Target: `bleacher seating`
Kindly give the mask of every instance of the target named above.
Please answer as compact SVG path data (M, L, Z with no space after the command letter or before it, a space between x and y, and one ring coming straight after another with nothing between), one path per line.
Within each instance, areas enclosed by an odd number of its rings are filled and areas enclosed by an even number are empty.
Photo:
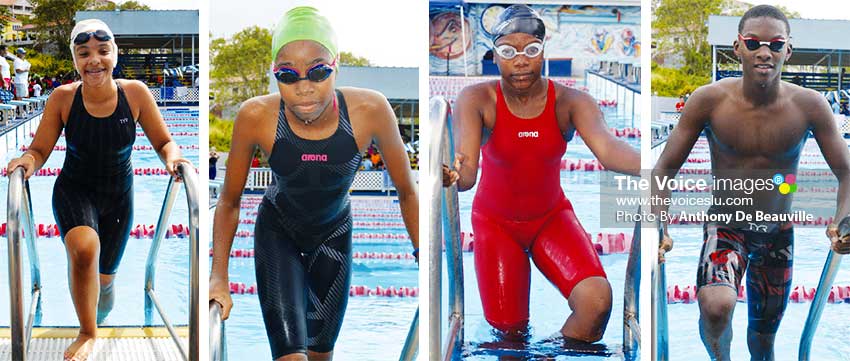
M146 83L150 87L161 86L163 79L163 70L167 68L178 66L181 64L180 54L123 54L118 57L117 77L139 80ZM168 77L164 80L167 82L166 86L175 86L175 79L182 86L192 86L192 77L186 77L178 78ZM187 54L183 60L183 64L193 64L191 57Z

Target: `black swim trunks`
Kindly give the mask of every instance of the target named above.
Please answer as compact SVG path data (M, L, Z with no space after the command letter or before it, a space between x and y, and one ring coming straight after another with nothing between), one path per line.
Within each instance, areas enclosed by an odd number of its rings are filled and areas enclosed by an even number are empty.
M697 288L719 285L731 287L737 293L745 272L749 317L749 328L757 332L770 334L776 332L787 304L791 289L793 258L793 228L791 224L772 224L735 228L723 224L708 223L704 224L704 242L701 253L697 279Z

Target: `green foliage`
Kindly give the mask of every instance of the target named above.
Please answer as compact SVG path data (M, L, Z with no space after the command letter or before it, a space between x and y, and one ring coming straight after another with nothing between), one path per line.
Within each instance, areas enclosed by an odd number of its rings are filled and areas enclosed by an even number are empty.
M59 76L70 73L75 71L72 61L67 59L62 59L46 54L39 53L31 49L27 54L27 59L31 64L31 78L36 75L41 77L48 76Z
M777 8L785 14L789 19L794 18L801 18L801 16L798 12L791 10L784 6L780 5L771 5ZM751 6L746 6L748 7L743 7L735 9L730 11L728 15L735 16L743 16L744 14Z
M137 1L126 1L119 5L113 2L106 3L96 7L92 8L92 10L117 10L150 10L150 7Z
M214 147L221 152L229 152L231 147L231 140L234 121L225 120L221 119L210 113L209 118L209 146Z
M656 32L655 37L659 38L658 47L671 50L675 53L681 54L684 60L682 70L688 74L705 74L711 71L711 60L710 54L711 48L706 39L708 31L707 23L709 15L718 14L728 5L728 0L664 0L659 3L654 13L656 17L651 26Z
M653 95L668 97L678 97L688 93L693 93L695 89L710 82L710 72L705 75L695 74L690 74L682 69L665 68L653 63L651 70L651 91Z
M211 67L210 71L211 89L218 104L225 106L230 106L238 104L250 98L267 93L268 85L267 76L270 65L271 34L269 30L255 25L242 30L228 39L214 38L210 44Z
M349 52L342 51L339 55L340 59L340 64L348 66L372 66L369 60L363 57L356 56Z
M39 39L41 43L67 44L74 25L74 17L77 11L81 11L87 9L89 4L89 0L29 0L34 6L32 22L39 30ZM61 59L71 59L70 49L66 46L58 46L58 54Z
M6 21L6 18L11 17L11 12L10 12L8 7L3 6L1 7L0 8L0 28L5 29L5 28L8 23L8 21ZM23 16L18 15L19 19L21 19L26 18Z

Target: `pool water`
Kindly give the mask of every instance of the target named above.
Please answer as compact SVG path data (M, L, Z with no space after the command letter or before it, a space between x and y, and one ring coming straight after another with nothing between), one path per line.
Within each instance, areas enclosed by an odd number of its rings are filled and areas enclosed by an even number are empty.
M829 250L829 240L824 236L825 226L795 226L794 261L792 288L802 284L807 288L816 288ZM815 360L850 360L850 342L843 335L850 333L850 307L847 303L833 304L827 303L823 312L820 324L814 337L810 359ZM689 360L707 358L707 354L700 338L698 325L699 311L697 303L685 304L668 304L669 360ZM697 267L703 241L702 226L672 227L669 232L674 241L674 249L666 257L666 279L668 287L675 285L694 285L696 281ZM811 303L792 303L788 305L776 337L775 352L776 360L797 360L801 335ZM747 316L747 303L737 302L733 318L732 360L750 358L746 342ZM800 170L828 170L814 140L810 138L805 144ZM804 202L811 202L810 197L826 198L823 206L834 213L835 201L835 192L799 194L795 198L795 208ZM850 285L850 267L845 260L836 276L834 285ZM707 147L697 147L688 158L709 158ZM838 187L833 177L831 181L823 182L819 187ZM698 165L686 163L685 168L708 168L708 163ZM701 137L696 145L705 145L705 138Z
M335 350L334 360L395 360L399 357L412 320L418 306L418 297L351 296L349 302ZM397 198L352 196L352 203L354 227L353 253L369 252L401 254L410 254L412 247L402 224ZM234 305L229 319L225 321L228 359L232 361L271 359L271 351L269 347L257 295L245 294L232 294ZM418 287L418 269L416 263L411 259L391 260L354 258L352 265L352 285L362 285L373 289L377 287ZM253 258L232 258L230 262L230 282L240 282L250 285L256 284ZM260 195L245 195L243 199L243 208L240 213L240 220L255 219ZM253 236L234 238L233 249L253 249ZM405 237L401 239L370 239L362 238L368 234L394 235ZM237 230L254 233L254 225L241 222Z
M36 243L41 266L42 290L42 317L36 326L79 326L68 289L67 263L64 245L59 237L39 237ZM104 325L111 326L145 325L144 292L145 263L152 239L130 237L116 276L115 287L117 297L114 309L105 321ZM161 244L156 272L156 286L157 296L171 321L178 325L188 323L189 271L189 245L188 238L164 238ZM169 176L138 176L134 176L134 215L133 224L155 224L160 212ZM52 191L56 176L35 176L30 179L30 186L35 224L55 224L51 207ZM198 133L198 108L160 108L166 123L180 126L168 128L173 132ZM9 314L7 241L4 235L0 241L0 269L4 270L0 282L0 326L9 326ZM165 168L153 150L134 150L132 156L133 168ZM175 141L182 146L182 155L198 166L198 136L174 136ZM188 224L188 214L184 191L181 189L168 224ZM32 138L25 138L18 145L10 144L9 149L0 159L0 163L4 168L8 161L21 154L20 147L31 143ZM44 166L46 168L61 168L64 161L65 151L56 150L52 153ZM30 289L29 263L25 243L22 242L23 270L22 278L25 289ZM148 139L143 136L137 136L135 146L150 146ZM0 183L0 194L6 195L9 183L3 179ZM163 324L155 311L152 324L156 325ZM5 219L6 202L0 202L0 211ZM24 298L24 308L28 307L30 298L27 292ZM65 146L65 137L60 137L56 146Z
M566 300L554 286L532 265L530 299L530 316L531 338L524 344L505 343L496 338L491 326L485 321L479 295L472 252L467 252L463 254L465 306L465 335L464 346L454 357L466 360L535 360L539 359L554 360L564 360L580 356L584 360L622 359L622 317L625 274L629 254L615 254L599 256L613 291L612 314L601 342L583 351L572 351L564 348L560 341L549 341L560 336L560 329L571 311ZM561 183L565 193L575 207L576 214L584 229L591 234L620 232L631 234L633 229L600 228L600 197L599 172L561 171ZM471 208L476 188L459 194L461 232L472 232L470 217ZM574 161L596 159L579 136L568 143L565 159ZM448 291L447 275L444 270L443 311L448 309L447 297ZM629 138L625 140L634 148L639 150L640 139Z

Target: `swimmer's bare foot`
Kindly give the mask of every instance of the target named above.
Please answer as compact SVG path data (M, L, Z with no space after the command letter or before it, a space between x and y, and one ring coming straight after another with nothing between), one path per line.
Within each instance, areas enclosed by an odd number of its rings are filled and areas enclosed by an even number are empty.
M80 333L77 338L64 352L64 361L86 361L93 350L96 339L95 337L84 333Z

